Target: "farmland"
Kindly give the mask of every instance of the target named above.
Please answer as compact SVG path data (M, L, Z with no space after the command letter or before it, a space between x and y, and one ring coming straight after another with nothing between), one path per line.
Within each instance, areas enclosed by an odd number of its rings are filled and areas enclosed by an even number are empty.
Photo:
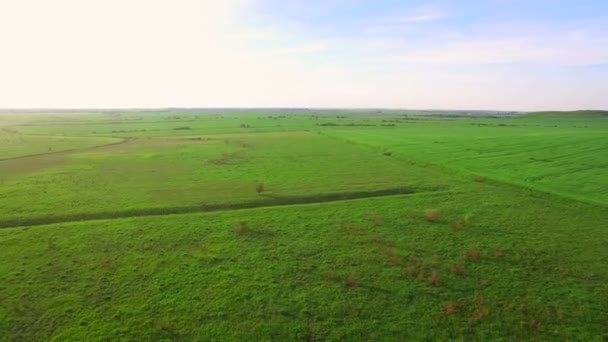
M603 340L608 338L608 230L608 119L600 112L512 114L387 111L178 110L73 113L0 114L0 340L445 340Z

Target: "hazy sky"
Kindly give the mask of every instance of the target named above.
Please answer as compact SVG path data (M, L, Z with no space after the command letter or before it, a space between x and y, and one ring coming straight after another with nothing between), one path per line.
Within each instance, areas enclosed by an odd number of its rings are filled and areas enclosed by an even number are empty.
M374 107L500 109L509 110L562 109L608 109L608 0L457 0L419 1L391 0L0 0L0 107Z

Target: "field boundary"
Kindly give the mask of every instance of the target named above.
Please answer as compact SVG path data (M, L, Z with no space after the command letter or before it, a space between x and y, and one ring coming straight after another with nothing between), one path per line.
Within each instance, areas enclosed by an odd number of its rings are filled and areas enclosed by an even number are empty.
M39 153L32 154L19 156L6 158L0 158L0 162L14 160L44 156L64 153L68 153L80 151L86 151L92 149L117 145L123 144L129 141L133 140L133 138L125 138L111 137L114 139L120 139L119 141L106 144L92 146L81 148L74 148L63 150L47 152ZM76 137L79 138L87 138L85 137Z
M470 176L470 177L481 176L494 183L521 189L540 193L574 201L590 205L601 207L608 207L608 203L602 201L589 198L585 198L581 196L557 190L544 189L533 184L515 180L508 180L496 175L472 170L465 168L459 168L451 167L447 165L422 159L416 158L402 154L398 152L392 152L392 156L402 160L414 161L435 167L445 172L463 177ZM327 138L354 144L363 148L380 153L385 149L384 147L340 137L329 134L322 134Z
M259 200L237 203L226 203L204 204L191 206L173 207L145 208L111 212L87 213L25 218L20 218L0 220L0 229L45 225L52 224L110 219L181 214L246 209L307 204L324 203L372 198L376 198L400 195L407 195L419 193L427 193L445 190L440 188L419 190L410 188L392 188L382 190L320 194L305 196L286 196L263 194Z

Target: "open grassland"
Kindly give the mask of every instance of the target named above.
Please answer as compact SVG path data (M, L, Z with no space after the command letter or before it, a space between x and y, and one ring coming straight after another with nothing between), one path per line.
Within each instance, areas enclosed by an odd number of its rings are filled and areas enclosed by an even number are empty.
M432 167L421 167L408 162L361 149L353 144L337 141L310 132L215 135L211 138L199 137L130 140L125 143L75 152L1 162L0 177L3 183L0 189L0 222L16 219L26 221L32 218L101 213L109 217L120 211L172 208L189 208L193 211L203 206L236 205L251 202L263 204L294 200L304 196L312 197L327 194L401 189L405 192L433 191L447 188L449 181L441 172Z
M132 112L118 113L58 113L0 117L0 129L22 137L23 143L0 147L9 158L0 162L0 275L0 341L65 340L400 340L566 340L599 341L608 339L608 229L607 120L599 115L541 114L519 117L463 117L446 113L310 111L297 112ZM66 142L45 151L46 139Z
M429 162L473 175L490 178L599 204L608 205L608 119L558 119L518 118L489 121L483 120L466 120L439 122L421 122L390 129L338 130L328 131L329 135L406 157Z
M383 340L463 338L468 339L601 340L606 338L608 309L607 230L608 212L596 207L499 185L474 183L465 190L439 194L420 194L298 206L252 209L220 213L109 220L0 230L0 246L2 250L0 328L8 340L64 339L191 340L273 339L280 340Z
M122 141L122 139L106 137L79 137L47 136L23 135L9 128L0 129L0 161L20 157L45 154L69 150L72 150L118 143Z

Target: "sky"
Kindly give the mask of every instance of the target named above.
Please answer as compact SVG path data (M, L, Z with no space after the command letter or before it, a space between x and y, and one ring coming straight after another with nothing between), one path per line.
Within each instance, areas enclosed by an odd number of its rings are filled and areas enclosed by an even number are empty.
M544 110L608 109L608 0L444 0L428 1L386 0L0 0L0 108L95 108L252 107L362 108Z

